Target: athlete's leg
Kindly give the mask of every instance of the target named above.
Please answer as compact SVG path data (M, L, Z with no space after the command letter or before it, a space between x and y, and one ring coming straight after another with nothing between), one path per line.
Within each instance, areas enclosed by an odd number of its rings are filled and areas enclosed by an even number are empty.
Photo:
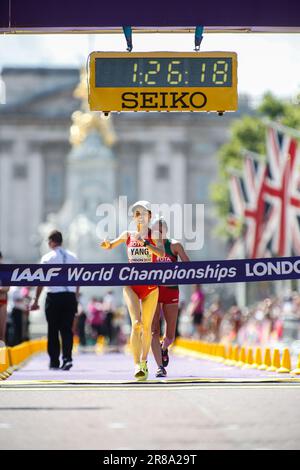
M146 361L147 359L151 344L152 332L152 323L154 315L156 310L159 292L157 288L148 294L142 301L142 322L143 326L142 345L142 361Z
M142 333L141 310L140 305L140 301L136 293L127 285L123 290L124 299L126 303L129 313L131 320L132 325L130 341L132 351L135 364L139 364L141 359L142 343L141 335Z
M151 345L153 354L155 359L158 366L162 366L162 359L160 341L160 318L161 304L159 303L158 302L157 306L153 320L152 325L152 340Z
M176 327L178 315L178 305L177 303L175 304L163 304L163 312L166 323L166 331L164 339L162 346L162 349L165 350L174 342L175 338Z

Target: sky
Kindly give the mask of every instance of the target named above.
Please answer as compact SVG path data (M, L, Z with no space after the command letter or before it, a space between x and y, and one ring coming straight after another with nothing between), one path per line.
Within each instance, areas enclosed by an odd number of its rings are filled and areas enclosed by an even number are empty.
M277 96L286 98L293 97L300 92L300 34L219 34L210 33L205 35L201 47L201 51L233 51L238 53L238 88L240 93L246 93L258 99L267 91L271 91ZM125 51L126 47L123 35L119 34L108 35L104 34L95 35L77 34L56 35L0 35L0 69L6 66L72 66L79 67L86 63L87 56L92 50L105 51ZM144 51L192 51L194 46L194 34L133 34L133 52Z

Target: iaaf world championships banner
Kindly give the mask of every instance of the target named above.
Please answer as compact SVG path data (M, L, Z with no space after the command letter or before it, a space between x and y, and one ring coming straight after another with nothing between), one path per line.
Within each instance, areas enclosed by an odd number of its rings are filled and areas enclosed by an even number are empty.
M172 263L145 263L85 264L54 264L46 265L36 264L32 265L16 264L0 264L0 285L7 286L111 286L138 285L158 285L228 283L238 282L271 281L293 279L300 279L300 257L289 257L285 258L203 261Z

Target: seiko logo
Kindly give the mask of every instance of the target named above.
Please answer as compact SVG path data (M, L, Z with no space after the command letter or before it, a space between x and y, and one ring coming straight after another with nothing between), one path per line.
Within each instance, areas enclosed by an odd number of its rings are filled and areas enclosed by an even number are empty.
M22 269L18 268L13 271L13 273L11 279L11 281L18 281L16 282L25 281L31 282L34 281L48 282L52 280L52 278L58 276L61 270L61 268L52 268L48 269L47 273L44 273L42 268L39 268L32 272L30 268Z
M122 94L122 109L134 109L138 108L147 109L188 109L192 108L197 109L203 108L207 102L207 98L205 94L201 92L192 92L194 93L186 92L127 92Z

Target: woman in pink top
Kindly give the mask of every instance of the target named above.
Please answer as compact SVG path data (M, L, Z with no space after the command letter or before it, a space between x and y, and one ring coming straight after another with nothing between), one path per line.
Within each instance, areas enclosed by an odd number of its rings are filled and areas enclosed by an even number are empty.
M190 304L189 309L193 319L193 324L200 337L203 333L203 322L204 310L205 296L201 288L200 284L193 286L193 292L191 296Z

